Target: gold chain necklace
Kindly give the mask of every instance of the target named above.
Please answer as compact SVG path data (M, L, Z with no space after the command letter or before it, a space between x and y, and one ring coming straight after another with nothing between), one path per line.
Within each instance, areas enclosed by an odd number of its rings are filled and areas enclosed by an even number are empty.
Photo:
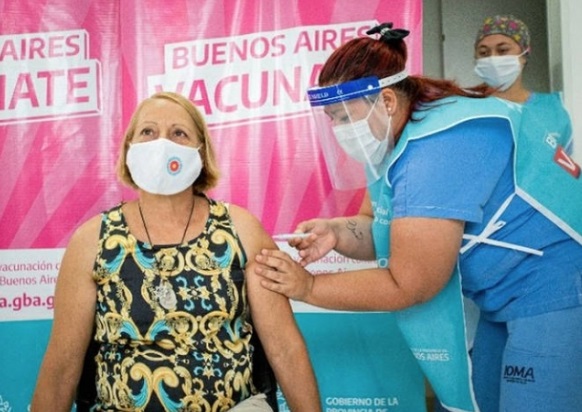
M153 249L153 245L144 217L140 202L138 200L138 206L139 212L146 234L150 247L152 250L155 263L155 270L159 277L160 284L154 288L153 286L148 286L148 288L152 293L154 300L158 302L165 310L175 309L177 302L177 297L169 281L161 275L160 266L156 253ZM180 246L184 243L193 213L195 204L195 198L194 196L188 219L180 242Z

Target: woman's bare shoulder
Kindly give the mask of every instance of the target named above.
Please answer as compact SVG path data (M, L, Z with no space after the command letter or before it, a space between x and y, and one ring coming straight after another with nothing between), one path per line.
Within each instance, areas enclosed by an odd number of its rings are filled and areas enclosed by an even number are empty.
M99 244L99 238L102 219L100 214L92 217L80 225L73 233L66 248L63 263L64 269L69 268L74 268L74 270L81 270L91 272L98 252Z
M233 204L229 204L229 210L233 224L247 252L253 255L257 253L262 248L276 248L276 246L259 219L248 210L243 207Z

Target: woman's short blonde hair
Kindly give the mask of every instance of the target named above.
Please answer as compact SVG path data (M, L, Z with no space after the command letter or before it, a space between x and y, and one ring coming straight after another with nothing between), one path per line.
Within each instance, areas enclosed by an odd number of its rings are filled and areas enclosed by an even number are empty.
M166 100L173 102L184 108L188 113L193 121L199 139L201 143L199 151L202 161L203 167L200 175L194 183L192 187L194 193L204 193L217 185L220 173L217 166L215 154L211 141L210 136L205 120L200 112L193 103L183 96L177 93L169 92L159 92L142 101L138 106L132 116L125 133L123 142L117 164L117 176L121 182L133 188L138 188L132 178L126 162L128 150L135 131L138 117L143 107L145 102L157 99Z

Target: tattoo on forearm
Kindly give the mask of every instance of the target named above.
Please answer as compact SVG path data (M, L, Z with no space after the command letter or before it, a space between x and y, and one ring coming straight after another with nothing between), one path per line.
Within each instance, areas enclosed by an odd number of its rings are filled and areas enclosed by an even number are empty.
M357 223L355 220L347 219L346 226L346 227L349 231L353 233L354 237L359 240L363 240L363 233L360 229L359 231Z

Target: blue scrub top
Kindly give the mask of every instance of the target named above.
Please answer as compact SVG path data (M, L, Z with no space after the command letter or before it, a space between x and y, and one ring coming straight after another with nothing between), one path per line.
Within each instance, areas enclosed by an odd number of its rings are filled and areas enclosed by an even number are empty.
M462 220L466 222L465 231L466 235L479 235L490 221L501 222L489 239L526 247L539 252L543 256L480 242L459 255L459 265L464 293L480 307L483 316L491 320L504 321L582 304L582 245L521 197L516 195L515 172L515 137L519 132L520 110L493 98L483 99L454 98L426 112L423 120L408 125L398 143L385 179L373 183L369 188L376 218L373 230L378 254L388 249L390 220L405 217L430 217Z

